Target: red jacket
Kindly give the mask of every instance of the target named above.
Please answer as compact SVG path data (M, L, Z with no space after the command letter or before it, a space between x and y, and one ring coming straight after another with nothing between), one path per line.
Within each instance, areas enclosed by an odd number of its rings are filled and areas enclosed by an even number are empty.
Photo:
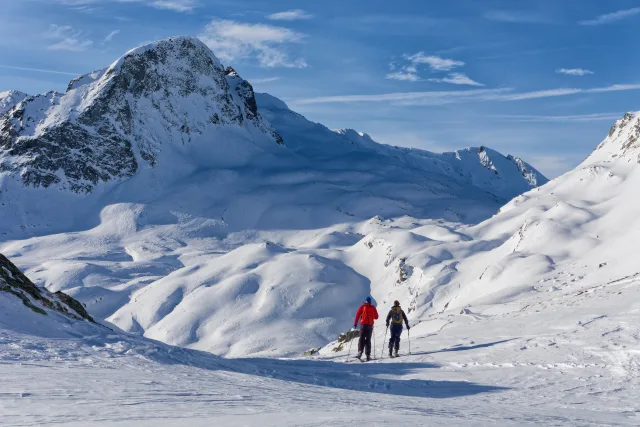
M375 320L378 319L378 314L377 310L374 306L367 302L365 302L358 310L355 317L354 326L358 326L357 325L360 320L361 325L373 325Z

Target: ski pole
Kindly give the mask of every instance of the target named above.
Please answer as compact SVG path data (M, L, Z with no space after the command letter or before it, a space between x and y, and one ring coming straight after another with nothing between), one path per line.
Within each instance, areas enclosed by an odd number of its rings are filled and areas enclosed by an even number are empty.
M388 329L388 325L387 328L385 330L384 338L383 340L381 354L381 359L383 359L384 355L384 346L386 341L386 337Z
M409 355L411 355L410 338L410 329L407 330L408 336L408 345Z
M351 348L353 344L353 334L354 336L353 332L351 337L350 344L348 352L348 356L347 357L346 362L348 362L350 356ZM354 330L353 328L351 332L355 331Z
M375 355L376 339L375 330L375 326L373 326L373 350L374 348L373 354L375 360Z

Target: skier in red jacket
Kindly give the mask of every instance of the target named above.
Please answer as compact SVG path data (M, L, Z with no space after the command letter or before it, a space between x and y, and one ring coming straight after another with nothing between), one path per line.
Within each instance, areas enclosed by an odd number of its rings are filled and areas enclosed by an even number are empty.
M374 322L378 317L377 309L371 303L371 297L367 297L365 302L357 311L354 323L354 329L357 328L358 322L360 322L361 326L360 336L358 346L358 353L356 357L360 360L364 351L365 352L367 361L371 360L371 338L373 331Z

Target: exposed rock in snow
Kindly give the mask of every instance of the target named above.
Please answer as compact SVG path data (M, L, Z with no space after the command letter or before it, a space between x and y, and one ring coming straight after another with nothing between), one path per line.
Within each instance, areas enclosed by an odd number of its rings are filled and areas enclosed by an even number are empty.
M4 255L0 254L0 292L5 292L14 296L21 300L24 305L35 312L43 315L47 315L47 310L57 311L71 317L79 319L83 319L94 322L92 318L86 311L84 307L79 302L62 292L57 292L54 294L33 284L16 266L7 259Z

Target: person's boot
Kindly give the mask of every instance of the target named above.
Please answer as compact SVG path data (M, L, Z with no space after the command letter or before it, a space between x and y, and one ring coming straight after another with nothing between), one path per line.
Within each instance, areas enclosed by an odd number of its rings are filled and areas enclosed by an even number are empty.
M398 353L399 350L397 349L395 349L395 355L393 356L398 357L399 356Z
M358 355L357 353L356 358L360 360L362 356L362 352L358 352Z
M370 361L371 359L370 355L366 355L366 361Z
M393 353L391 347L389 350L389 357L393 358L391 357L393 357Z

